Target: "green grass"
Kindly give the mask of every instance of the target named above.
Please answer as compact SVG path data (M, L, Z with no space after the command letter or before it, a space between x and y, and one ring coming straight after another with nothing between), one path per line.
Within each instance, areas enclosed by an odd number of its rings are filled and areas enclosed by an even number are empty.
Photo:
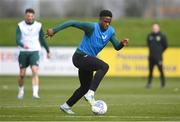
M166 33L166 34L168 38L168 42L170 46L176 46L174 47L180 46L180 42L178 36L180 32L180 28L176 25L180 25L180 19L172 20L153 20L130 18L123 18L119 20L114 20L112 23L113 27L115 28L117 37L120 39L127 37L131 40L130 41L129 46L146 46L146 38L147 34L151 31L151 27L152 23L159 23L161 27L162 32ZM65 30L60 32L54 37L50 40L49 39L49 44L52 46L75 46L79 45L81 39L83 34L83 32L77 29L73 28L69 28ZM15 31L17 24L22 19L1 19L0 22L0 46L16 46L15 39ZM65 21L65 20L74 19L72 18L68 18L64 19L41 19L40 21L43 23L45 32L47 29ZM76 20L85 21L92 21L96 22L98 20L96 19L80 18L76 18Z
M79 85L78 78L74 77L41 77L41 82L40 93L41 99L39 100L32 99L31 92L31 80L28 76L26 80L25 91L25 96L23 100L16 100L17 90L17 77L13 76L0 76L0 121L6 120L13 121L11 120L20 121L26 120L31 121L36 121L40 120L53 121L55 120L60 121L120 121L118 120L127 121L131 121L135 120L140 121L149 121L147 120L156 121L176 121L176 120L180 121L180 87L179 83L180 79L176 78L167 78L167 87L162 90L159 86L159 82L157 78L154 79L153 86L151 89L147 89L144 87L146 83L146 78L118 78L106 77L102 82L96 94L96 99L101 99L107 102L108 107L108 111L105 115L101 116L94 115L91 111L90 107L86 101L82 99L78 103L74 105L73 109L76 114L72 116L64 114L63 112L59 111L58 106L68 99L68 98L72 93Z

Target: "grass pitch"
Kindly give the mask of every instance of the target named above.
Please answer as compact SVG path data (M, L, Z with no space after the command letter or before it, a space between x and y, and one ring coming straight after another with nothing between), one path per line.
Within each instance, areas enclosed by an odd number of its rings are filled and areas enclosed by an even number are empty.
M31 77L26 77L25 91L25 95L23 100L16 100L17 92L17 77L13 76L0 76L0 121L39 121L92 121L141 121L176 121L180 120L180 78L168 78L166 88L160 88L158 78L154 79L153 85L151 89L145 89L146 79L144 78L118 78L106 77L101 83L99 88L96 93L96 99L101 99L107 102L108 107L108 111L105 115L99 116L93 114L89 105L84 99L80 100L77 104L74 105L73 110L76 114L72 116L64 114L63 112L59 111L59 105L66 101L73 92L79 85L78 78L74 77L40 77L41 84L40 89L40 100L36 100L32 98L31 87Z

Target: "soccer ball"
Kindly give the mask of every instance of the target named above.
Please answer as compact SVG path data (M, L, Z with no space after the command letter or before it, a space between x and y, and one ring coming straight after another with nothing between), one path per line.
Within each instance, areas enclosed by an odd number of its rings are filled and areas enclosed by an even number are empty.
M106 113L107 111L107 104L102 100L99 100L95 101L95 104L91 106L93 107L91 108L93 113L97 115L102 115Z

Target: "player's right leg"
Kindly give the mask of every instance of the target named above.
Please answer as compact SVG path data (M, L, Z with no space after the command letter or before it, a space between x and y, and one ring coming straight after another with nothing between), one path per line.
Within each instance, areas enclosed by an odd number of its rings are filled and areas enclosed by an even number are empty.
M69 114L74 114L74 113L71 109L72 106L80 99L84 96L84 95L89 89L91 82L91 81L93 77L93 72L91 71L86 71L79 69L78 74L80 82L80 86L67 101L68 102L66 102L62 105L60 107L61 110Z
M79 67L80 65L84 65L84 63L89 63L87 62L83 62L83 64L81 64L82 62L80 61L82 58L84 56L76 53L73 55L73 62L75 66L79 69L78 74L80 82L80 87L77 89L76 90L73 94L64 104L60 106L60 109L69 114L74 114L74 112L72 112L71 108L78 100L82 98L88 90L90 86L90 83L93 77L93 71L89 70L82 70L84 69Z
M24 95L24 81L26 72L26 68L22 68L21 67L19 76L18 81L19 89L17 98L19 99L23 99Z
M155 63L154 62L152 59L149 59L149 72L148 81L146 85L146 88L151 88L151 86L153 75L153 71Z
M25 80L23 79L25 79L26 71L26 66L27 68L29 64L28 59L28 53L24 52L20 52L18 59L20 70L18 81L19 90L18 93L17 98L19 99L23 99L24 95L24 84Z

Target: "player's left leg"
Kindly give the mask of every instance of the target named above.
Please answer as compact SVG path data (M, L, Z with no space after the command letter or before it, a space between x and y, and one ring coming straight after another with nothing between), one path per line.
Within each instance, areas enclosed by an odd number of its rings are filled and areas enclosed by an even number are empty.
M165 78L163 68L162 60L160 60L157 65L158 67L158 69L160 73L160 79L162 89L164 86L165 88Z
M33 97L36 98L40 98L38 93L39 91L39 82L38 69L39 69L38 66L34 65L32 67L31 65L32 75L32 87Z
M38 51L34 51L33 53L32 51L30 58L30 62L32 73L32 86L33 98L40 98L38 93L39 91L39 78L38 73L39 69L38 65L39 67L39 52Z
M102 79L103 79L109 68L109 65L103 61L99 59L97 59L94 64L96 72L91 83L90 90L93 90L95 92L97 89Z
M86 55L83 55L76 53L73 56L73 62L75 66L79 69L89 71L96 71L96 72L93 77L88 91L86 95L85 96L85 97L91 105L92 105L95 98L94 99L94 94L100 83L104 77L107 72L109 68L109 65L103 61L95 57L90 56Z
M85 68L90 69L94 71L96 71L96 73L94 75L92 80L88 91L85 96L86 100L88 100L88 101L92 106L95 102L94 94L98 87L100 83L104 77L107 72L109 68L109 65L103 61L95 57L87 56L89 57L83 58L83 60L81 61L88 62L88 63L87 67L85 64Z

